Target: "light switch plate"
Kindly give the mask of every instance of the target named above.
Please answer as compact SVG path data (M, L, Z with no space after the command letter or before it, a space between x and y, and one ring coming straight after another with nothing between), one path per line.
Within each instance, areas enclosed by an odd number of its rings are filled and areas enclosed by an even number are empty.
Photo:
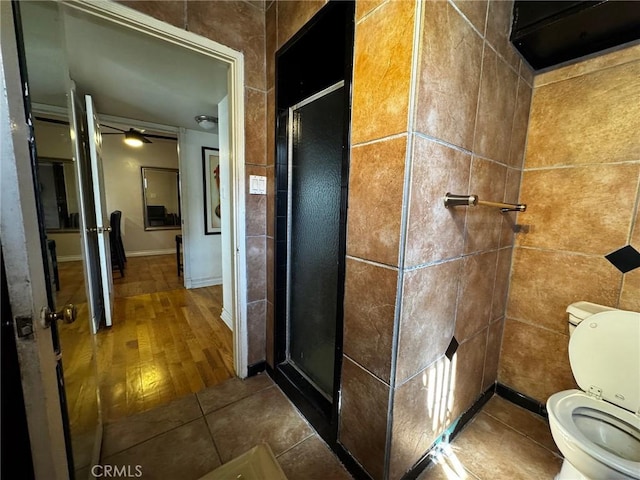
M265 176L250 175L250 189L249 194L266 194L266 182L267 180Z

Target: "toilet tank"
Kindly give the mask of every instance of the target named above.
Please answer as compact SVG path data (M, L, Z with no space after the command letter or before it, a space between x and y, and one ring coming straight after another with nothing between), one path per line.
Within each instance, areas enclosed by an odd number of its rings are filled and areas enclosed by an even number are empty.
M579 301L569 305L566 310L569 315L569 334L571 335L579 323L586 318L597 313L606 311L617 310L616 308L601 305L585 301Z

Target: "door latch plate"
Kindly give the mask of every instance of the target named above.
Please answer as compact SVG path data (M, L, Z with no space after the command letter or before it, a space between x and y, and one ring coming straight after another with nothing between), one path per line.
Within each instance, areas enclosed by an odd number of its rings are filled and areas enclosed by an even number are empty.
M34 333L33 326L33 320L31 316L15 316L15 321L17 332L18 338L25 338L30 336Z

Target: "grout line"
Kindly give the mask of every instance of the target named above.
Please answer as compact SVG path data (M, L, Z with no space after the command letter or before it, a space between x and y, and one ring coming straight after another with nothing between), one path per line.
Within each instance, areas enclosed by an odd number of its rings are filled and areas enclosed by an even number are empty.
M582 163L545 166L539 167L535 167L523 168L523 172L542 171L565 169L573 169L585 167L617 166L620 165L634 165L640 163L640 160L624 160L620 161L607 162L589 163Z
M312 427L312 433L311 433L306 437L295 443L280 453L280 454L276 455L276 460L290 451L303 443L309 439L315 436L317 436L320 438L318 433Z
M107 459L115 456L144 444L150 441L175 430L195 422L204 418L202 417L197 417L193 419L170 428L164 431L158 433L150 437L133 444L121 450L111 452L109 456L103 457L101 453L100 460L102 463ZM126 416L125 418L120 420L125 420ZM208 429L208 425L207 423L207 431ZM206 425L206 419L205 422ZM104 448L104 442L103 445Z
M512 317L514 316L505 315L505 326L507 320L517 321L517 322L536 328L558 335L569 336L569 332L560 332L557 330L552 329L546 326L536 323L520 318Z
M215 453L216 453L218 458L220 461L221 465L224 464L220 451L212 432L209 424L205 417L203 415L202 419L203 418L213 445Z
M558 457L562 458L563 457L543 444L539 442L525 432L521 431L510 425L501 419L483 410L482 412L500 423L506 427L519 434L542 448ZM514 404L514 406L518 408L523 410L528 413L532 413L527 410Z
M581 77L593 74L632 63L637 62L637 58L629 58L618 62L614 61L601 67L589 68L582 70L577 66L608 55L614 55L618 52L633 48L640 44L636 41L629 43L625 48L624 44L607 50L593 53L578 59L570 60L562 64L548 67L542 71L536 73L536 77L540 77L537 83L534 80L534 87L541 87L575 79ZM553 72L559 77L547 81L543 80L544 76ZM567 72L564 76L560 76L560 72L565 68ZM572 72L568 71L573 67L575 70Z

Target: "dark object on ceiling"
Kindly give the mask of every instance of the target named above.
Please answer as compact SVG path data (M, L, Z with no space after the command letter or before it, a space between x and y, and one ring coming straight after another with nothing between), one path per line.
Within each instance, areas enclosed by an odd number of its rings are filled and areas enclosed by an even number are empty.
M120 132L124 133L125 139L131 139L131 138L139 140L142 143L153 143L146 137L152 138L156 138L170 140L176 140L176 137L162 135L143 133L144 132L130 127L128 131L119 128L108 125L103 124L100 126L116 130ZM102 135L111 135L118 134L120 133L106 132L102 132Z
M515 0L513 10L513 19L510 41L535 70L540 70L610 48L640 39L640 2L636 0L630 1L607 0L603 1L543 1Z

